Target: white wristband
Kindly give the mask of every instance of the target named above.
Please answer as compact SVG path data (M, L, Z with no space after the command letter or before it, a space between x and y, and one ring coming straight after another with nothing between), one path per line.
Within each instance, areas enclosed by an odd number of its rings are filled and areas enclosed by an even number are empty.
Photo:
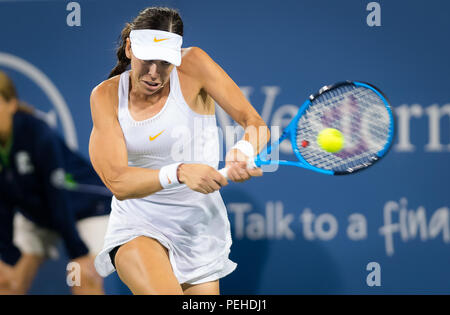
M159 172L159 179L162 187L165 188L169 188L181 185L182 184L178 181L177 172L178 166L182 163L176 163L168 165L162 167Z
M237 149L239 150L247 156L247 157L252 158L254 157L254 150L253 145L249 142L245 140L241 140L237 142L231 149Z

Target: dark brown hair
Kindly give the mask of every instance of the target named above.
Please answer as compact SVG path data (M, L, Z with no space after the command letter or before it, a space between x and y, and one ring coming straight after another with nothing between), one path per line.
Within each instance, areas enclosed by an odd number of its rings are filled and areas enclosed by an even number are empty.
M177 10L165 7L148 7L140 12L138 16L130 23L127 22L121 33L118 47L116 53L118 61L116 65L109 75L108 79L125 71L130 63L130 59L127 58L125 53L126 43L126 39L129 37L131 30L146 29L160 30L174 33L183 36L183 23Z

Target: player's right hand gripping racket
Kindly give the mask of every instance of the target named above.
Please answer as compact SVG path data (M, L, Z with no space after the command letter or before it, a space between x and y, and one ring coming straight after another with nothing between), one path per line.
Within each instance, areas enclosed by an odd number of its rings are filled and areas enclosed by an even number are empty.
M346 81L330 86L325 86L303 103L298 112L291 122L284 130L280 138L248 163L248 168L271 164L288 165L300 167L330 175L343 175L355 173L372 165L386 155L392 143L394 132L394 121L391 108L386 98L380 90L367 83L351 81ZM326 151L317 140L322 130L331 128L338 130L343 141L342 146L337 152ZM294 153L299 161L290 161L282 160L276 161L268 159L268 155L285 139L289 139ZM227 178L227 167L218 171Z

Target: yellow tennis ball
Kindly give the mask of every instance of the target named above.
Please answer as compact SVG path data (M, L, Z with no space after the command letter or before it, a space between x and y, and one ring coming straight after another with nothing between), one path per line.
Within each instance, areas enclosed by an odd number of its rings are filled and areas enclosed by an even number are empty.
M317 138L317 142L322 149L328 152L333 153L339 152L343 147L344 145L344 138L342 134L339 130L332 128L327 128L322 130L319 134Z

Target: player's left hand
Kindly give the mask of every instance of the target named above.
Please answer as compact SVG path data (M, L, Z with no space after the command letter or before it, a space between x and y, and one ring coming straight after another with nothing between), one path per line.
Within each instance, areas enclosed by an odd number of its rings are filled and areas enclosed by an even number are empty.
M225 159L226 163L225 167L229 168L227 173L228 179L237 182L242 182L247 180L254 176L258 177L263 175L261 168L248 169L247 166L248 157L238 149L233 149L228 152Z

